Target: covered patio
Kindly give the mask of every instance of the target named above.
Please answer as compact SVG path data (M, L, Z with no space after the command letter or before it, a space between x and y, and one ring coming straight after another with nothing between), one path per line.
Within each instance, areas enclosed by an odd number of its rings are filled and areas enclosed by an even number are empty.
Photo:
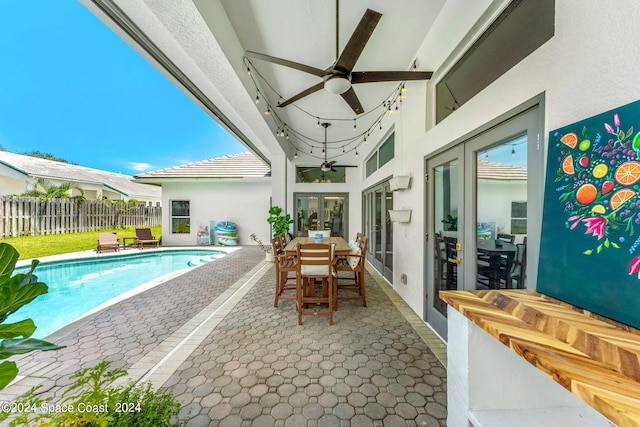
M366 272L368 309L356 301L343 301L335 315L333 326L328 326L325 317L309 317L298 327L294 301L282 301L277 309L273 307L275 273L273 264L264 262L263 253L254 247L244 247L224 258L202 266L68 326L51 336L51 341L68 346L60 351L30 354L18 360L22 380L0 392L1 401L14 401L33 386L42 384L43 396L59 396L69 385L68 376L101 360L112 361L112 367L125 368L133 379L150 381L157 386L173 386L175 395L184 406L179 418L188 420L187 426L228 425L293 426L356 425L401 425L446 426L446 349L442 343L374 270Z

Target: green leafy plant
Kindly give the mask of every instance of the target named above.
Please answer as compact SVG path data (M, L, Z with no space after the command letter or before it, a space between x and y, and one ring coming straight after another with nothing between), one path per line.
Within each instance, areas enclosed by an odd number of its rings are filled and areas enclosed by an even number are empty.
M63 393L61 403L53 403L53 397L39 397L37 393L40 386L32 388L13 405L18 409L9 423L8 427L29 426L82 426L119 427L135 426L162 427L178 427L186 425L186 421L177 421L180 405L172 393L173 389L154 389L149 382L137 384L131 381L125 386L112 386L113 381L128 374L125 370L119 369L108 370L111 362L102 361L93 367L80 370L68 378L75 382ZM2 411L0 415L0 421L4 421L12 415L9 411Z
M55 404L52 397L43 398L36 395L39 387L34 387L13 405L19 410L7 426L11 427L36 425L61 426L76 426L125 427L129 426L168 427L178 427L186 425L186 421L175 421L181 408L180 404L172 394L172 389L154 389L149 382L136 384L132 381L125 386L115 386L109 385L115 380L126 375L126 371L119 369L109 370L110 362L102 361L93 367L80 370L68 378L75 382L63 393L61 403ZM10 416L10 412L0 412L0 421L6 420Z
M63 347L38 339L30 338L36 328L32 319L27 319L12 323L5 323L8 317L39 296L48 292L48 288L46 284L37 281L37 277L33 273L39 262L35 259L32 263L30 271L26 274L19 274L12 276L19 254L12 246L5 243L0 243L0 359L6 359L12 356L31 352L37 350L45 351L56 350ZM0 389L6 387L18 374L17 364L12 361L5 361L0 364Z
M256 234L252 233L250 236L250 239L255 242L256 242L258 246L263 252L268 253L272 252L272 247L268 245L265 245L261 239L257 238Z
M290 214L282 215L283 209L277 206L274 206L269 209L269 218L267 218L268 223L272 226L274 236L287 233L289 229L289 225L294 222Z

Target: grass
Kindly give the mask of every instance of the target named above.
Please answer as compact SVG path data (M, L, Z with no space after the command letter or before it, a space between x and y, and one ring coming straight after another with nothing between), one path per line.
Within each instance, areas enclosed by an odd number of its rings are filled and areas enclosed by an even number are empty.
M116 232L121 241L123 236L135 236L135 228L119 228L88 232L40 236L26 236L11 238L0 239L0 243L6 243L11 245L18 251L20 255L19 259L28 259L73 252L95 249L97 245L98 234L105 232ZM161 236L161 226L150 227L153 235L158 237Z

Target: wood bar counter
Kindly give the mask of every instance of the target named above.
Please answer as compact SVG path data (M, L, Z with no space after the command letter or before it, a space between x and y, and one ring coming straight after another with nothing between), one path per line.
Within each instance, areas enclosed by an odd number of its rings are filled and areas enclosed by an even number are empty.
M460 358L460 364L467 364L462 377L484 365L474 365L473 338L465 339L453 335L451 324L459 317L456 311L504 345L618 426L640 426L640 331L630 327L599 316L531 290L490 290L486 291L441 291L440 296L449 306L449 344L459 342L457 351L468 351L468 359ZM471 385L467 405L470 414L474 410L473 406L480 407L480 412L485 409L496 408L495 402L487 405L473 403L477 394ZM527 377L523 375L502 379L507 385L509 381L528 382ZM460 336L469 329L469 336L474 334L470 329L458 328L454 331ZM531 410L529 416L543 416L539 407L537 412ZM526 365L510 372L523 372L529 370ZM473 416L469 416L473 425L487 425L480 422L473 422ZM476 345L476 350L484 351L482 346ZM449 357L450 368L452 359L457 356L453 355ZM500 371L499 363L492 369ZM502 381L494 376L496 382ZM450 425L462 424L455 422Z

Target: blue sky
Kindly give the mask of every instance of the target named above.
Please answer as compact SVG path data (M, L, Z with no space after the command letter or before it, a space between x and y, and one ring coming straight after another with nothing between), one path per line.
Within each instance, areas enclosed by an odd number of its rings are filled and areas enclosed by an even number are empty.
M10 152L26 152L36 150L53 154L84 166L132 175L143 172L245 151L246 149L142 57L76 0L15 0L0 2L0 131L0 145Z

